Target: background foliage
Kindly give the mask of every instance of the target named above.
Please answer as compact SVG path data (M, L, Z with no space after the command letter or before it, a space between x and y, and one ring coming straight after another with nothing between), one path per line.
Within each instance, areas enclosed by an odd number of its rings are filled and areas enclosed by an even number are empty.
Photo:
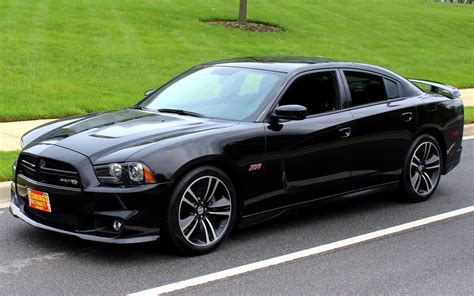
M238 0L163 1L151 0L85 0L77 1L43 0L39 1L21 0L0 0L0 121L60 117L99 110L119 108L131 105L143 96L144 90L153 88L194 64L209 60L231 57L266 55L293 55L320 56L378 64L406 76L423 78L450 83L458 87L474 86L474 37L473 6L436 3L428 0L403 0L381 1L372 0L318 1L254 0L249 2L248 19L274 23L286 29L284 33L257 33L225 28L202 23L200 19L225 18L237 18Z

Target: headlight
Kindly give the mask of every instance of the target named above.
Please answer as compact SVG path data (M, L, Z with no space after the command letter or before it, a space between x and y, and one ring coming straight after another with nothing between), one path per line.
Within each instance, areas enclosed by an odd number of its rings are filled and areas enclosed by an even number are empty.
M97 176L99 180L102 184L129 185L151 184L156 183L154 176L150 169L145 165L141 163L137 162L129 162L125 163L115 163L104 165L99 165L94 167Z

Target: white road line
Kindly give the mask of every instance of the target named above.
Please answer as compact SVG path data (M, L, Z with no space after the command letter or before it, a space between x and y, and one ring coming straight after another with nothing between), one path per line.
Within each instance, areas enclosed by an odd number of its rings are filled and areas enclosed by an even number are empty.
M196 286L223 279L241 274L258 270L273 266L298 259L323 253L330 251L335 250L398 233L425 225L469 213L474 212L474 206L470 206L464 208L433 216L411 222L388 228L357 236L327 244L303 250L272 258L213 273L170 284L135 293L129 295L138 296L158 295L184 289L190 287Z
M10 202L0 202L0 209L3 208L8 208L10 206Z
M463 140L469 140L474 139L474 136L467 136L463 137Z

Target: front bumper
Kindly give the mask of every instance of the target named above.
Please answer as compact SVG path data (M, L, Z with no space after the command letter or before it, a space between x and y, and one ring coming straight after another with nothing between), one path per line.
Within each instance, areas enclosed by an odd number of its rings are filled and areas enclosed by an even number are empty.
M51 214L38 211L29 207L27 197L18 193L16 187L25 187L22 185L13 183L11 194L10 212L16 217L35 227L54 232L71 235L86 240L118 244L128 244L154 241L159 238L159 207L150 203L150 198L141 198L135 195L121 198L118 194L111 194L101 193L100 195L82 194L73 195L74 200L84 203L77 212L71 212L71 208L65 207L58 200L68 197L57 191L30 183L28 187L51 192L51 203L53 211ZM116 219L123 223L123 227L119 232L113 229L112 224ZM116 204L110 200L121 200L123 209L117 209ZM135 206L127 202L130 198L136 198ZM138 201L149 201L136 207ZM154 200L159 199L156 195ZM20 189L19 192L25 191Z
M83 234L75 232L63 230L58 228L51 227L37 222L28 217L21 208L14 203L12 197L12 201L10 205L10 211L12 215L20 219L33 226L46 230L69 235L75 236L81 239L100 242L120 244L124 244L141 243L145 242L154 241L158 239L160 235L152 235L140 237L126 238L114 238L104 237L93 235ZM12 195L17 195L12 192Z
M167 200L169 188L168 183L161 183L127 187L120 187L104 186L98 181L91 162L87 157L79 153L54 145L39 144L28 148L21 153L18 161L19 165L13 166L15 178L11 188L11 213L31 225L47 230L71 235L88 240L120 244L145 242L159 239L161 217ZM44 211L30 207L28 193L31 189L48 194L50 212ZM79 180L79 184L65 183L60 180Z

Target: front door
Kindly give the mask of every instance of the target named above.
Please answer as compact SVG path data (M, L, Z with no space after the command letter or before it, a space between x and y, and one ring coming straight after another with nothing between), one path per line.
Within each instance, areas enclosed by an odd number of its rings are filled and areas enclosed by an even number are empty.
M353 118L350 112L342 109L341 98L343 91L337 71L325 71L306 74L296 78L285 91L278 104L278 106L296 104L305 106L309 112L305 120L297 120L266 124L266 149L268 158L266 162L267 168L267 179L270 186L268 200L264 199L259 200L266 208L275 208L303 202L332 194L344 190L344 181L350 177L352 154L351 150L353 125Z

